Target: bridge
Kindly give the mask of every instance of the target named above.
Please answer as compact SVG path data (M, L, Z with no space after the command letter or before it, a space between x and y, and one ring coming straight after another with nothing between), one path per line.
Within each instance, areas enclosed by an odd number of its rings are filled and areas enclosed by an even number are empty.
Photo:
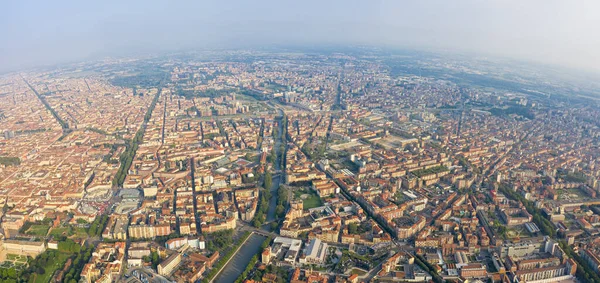
M251 226L244 222L238 220L237 225L241 231L247 231L255 233L264 236L268 237L272 237L274 238L280 236L279 234L272 232L267 231L262 229ZM271 222L266 222L263 225L269 224L275 221L269 221Z
M247 223L240 221L238 221L238 228L242 231L247 231L258 234L263 236L275 238L276 237L284 237L277 233L264 230L260 228L257 228L247 224ZM340 243L328 242L326 243L330 246L342 247L347 248L349 244ZM286 238L290 238L299 240L303 240L299 238L285 236ZM266 222L269 223L271 222Z

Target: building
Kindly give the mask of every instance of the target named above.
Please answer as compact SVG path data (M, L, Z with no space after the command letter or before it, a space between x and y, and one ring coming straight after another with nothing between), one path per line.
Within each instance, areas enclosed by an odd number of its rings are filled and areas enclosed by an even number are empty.
M466 278L482 278L487 276L486 268L480 263L471 263L473 264L468 264L464 266L460 269L460 276Z
M26 256L30 256L34 258L38 255L42 253L46 250L46 244L43 242L31 241L9 240L4 240L2 243L2 248L6 254L12 254Z
M88 263L84 267L81 273L82 282L105 282L102 280L108 280L119 276L123 269L123 264L125 261L126 242L117 242L115 243L99 243L96 247Z
M261 255L261 262L264 264L268 264L270 262L271 258L271 249L272 248L269 247L265 248Z
M142 258L145 256L149 256L151 255L151 251L149 248L145 247L130 247L128 250L128 258Z
M514 272L514 280L518 280L520 282L527 282L531 281L544 282L556 282L567 279L571 279L575 273L577 266L575 262L571 258L565 263L567 264L555 265L532 269L518 270Z
M53 249L57 250L58 248L58 242L54 240L50 241L49 240L47 246L48 248L49 249Z
M172 233L170 225L166 224L158 225L148 225L142 224L140 225L130 225L128 228L128 233L130 238L137 239L149 239L162 236L166 236Z
M316 238L310 241L310 243L306 249L304 254L299 263L308 264L319 264L323 263L327 254L327 249L328 245L320 240Z
M295 263L299 253L302 245L302 241L294 239L282 237L276 237L273 242L272 253L278 255L283 255L283 260L291 264Z
M235 229L236 225L236 221L235 217L226 217L226 218L219 215L215 215L215 219L218 221L214 221L211 223L201 224L201 229L203 233L210 233L220 231L222 230ZM218 220L216 217L219 217Z
M157 269L159 274L165 276L170 276L177 268L181 262L182 258L182 254L176 253L167 258L167 259L159 264Z
M526 209L522 208L508 208L501 210L500 215L503 221L509 226L513 226L525 224L532 221L532 215L527 212Z
M165 242L165 246L166 248L174 250L179 248L185 245L187 245L192 248L196 248L203 249L205 248L205 242L203 239L195 238L191 238L186 237L182 238L177 238L171 239Z
M426 226L426 218L420 215L418 215L409 221L405 221L401 222L399 221L395 222L396 228L397 237L401 239L405 239L409 238L413 236ZM403 219L408 219L407 217Z

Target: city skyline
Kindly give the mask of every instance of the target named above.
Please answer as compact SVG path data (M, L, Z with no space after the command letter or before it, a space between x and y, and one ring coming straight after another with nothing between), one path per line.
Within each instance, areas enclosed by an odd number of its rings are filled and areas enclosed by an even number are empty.
M109 1L94 3L83 3L75 1L24 1L3 3L0 30L4 36L0 42L2 67L3 72L84 60L96 59L110 55L129 56L138 54L213 48L241 48L284 45L359 45L455 52L512 58L525 61L569 67L599 73L600 39L594 35L600 23L600 5L595 1L581 1L576 4L563 1L352 1L328 1L324 3L309 1L286 3L271 1L221 3L209 2Z

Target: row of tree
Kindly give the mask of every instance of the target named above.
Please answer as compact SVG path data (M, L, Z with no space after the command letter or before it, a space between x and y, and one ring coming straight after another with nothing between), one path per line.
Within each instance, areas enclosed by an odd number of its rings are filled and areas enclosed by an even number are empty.
M211 233L205 234L206 241L207 247L206 245L207 250L212 251L217 251L222 250L228 247L233 244L233 229L226 229L228 230L223 230Z
M600 278L599 274L594 271L587 263L588 262L580 257L580 255L575 252L567 243L563 241L559 241L560 246L567 255L572 258L577 262L577 266L576 277L585 282L600 282Z
M420 266L423 270L429 273L433 277L433 281L437 283L441 283L445 281L439 276L439 275L436 268L430 264L427 260L424 259L421 255L415 254L415 255L414 259L416 264Z
M528 212L532 215L533 221L540 229L543 233L550 236L554 238L556 235L556 229L554 226L554 224L543 216L541 210L534 205L531 201L527 200L521 195L514 190L510 189L506 184L499 184L499 190L508 197L514 200L519 201L523 204Z
M264 186L265 188L260 195L260 197L256 213L252 221L252 225L257 228L261 226L266 220L266 216L268 212L269 200L271 197L270 189L272 182L271 172L267 172L265 175L265 182Z
M68 283L79 282L81 273L85 265L89 260L91 258L94 247L93 245L84 245L76 255L74 259L72 264L66 272L63 279L63 283Z
M90 226L88 230L88 235L91 237L97 237L101 235L103 231L103 230L106 225L108 221L108 215L102 215L98 217L90 224Z
M133 140L128 142L125 150L120 157L120 161L121 165L118 170L113 180L113 186L121 187L123 184L126 176L134 158L137 150L142 141L146 126L150 119L153 111L157 103L161 93L161 89L159 88L157 93L150 105L144 117L142 125L136 134Z
M63 135L69 132L70 132L69 126L58 114L49 104L44 97L37 92L29 83L29 82L25 81L26 83L40 100L45 107L53 116L61 126L63 130Z
M533 220L543 233L555 238L556 234L556 229L553 223L542 215L541 210L535 207L533 203L522 196L515 191L510 189L510 188L502 183L499 187L501 192L508 196L509 198L520 201L523 203L529 213L533 215ZM586 282L600 282L600 276L593 270L590 267L585 260L584 260L575 252L572 249L568 244L563 241L559 241L561 247L569 257L573 258L577 263L578 266L576 276Z

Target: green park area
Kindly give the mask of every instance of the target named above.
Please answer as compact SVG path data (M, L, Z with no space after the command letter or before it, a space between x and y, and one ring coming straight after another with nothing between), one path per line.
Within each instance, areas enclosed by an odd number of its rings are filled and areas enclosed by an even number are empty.
M25 232L25 234L34 236L45 237L47 234L50 227L48 225L42 224L32 224Z
M37 266L35 266L35 271L30 278L30 282L41 283L51 282L50 281L55 271L61 269L65 264L67 260L71 255L67 253L51 250L53 251L47 251L39 256L41 258L36 260Z
M415 176L420 177L428 175L435 174L447 171L450 170L445 166L437 166L435 167L434 167L426 169L422 169L416 170L412 172Z
M367 272L361 269L355 268L354 267L351 271L351 274L355 274L361 276L365 275Z
M27 263L27 258L26 256L11 254L7 254L6 257L6 261L9 262L10 262L15 265L23 265Z
M323 203L320 197L314 191L307 188L299 188L295 190L293 190L295 199L301 199L303 202L303 209L309 209L321 206L323 205Z
M33 259L24 256L11 254L7 254L6 260L0 267L0 282L24 282L43 283L50 282L55 272L64 267L67 260L72 256L75 251L63 250L65 251L53 250L47 250ZM78 247L72 246L71 249L78 250Z

